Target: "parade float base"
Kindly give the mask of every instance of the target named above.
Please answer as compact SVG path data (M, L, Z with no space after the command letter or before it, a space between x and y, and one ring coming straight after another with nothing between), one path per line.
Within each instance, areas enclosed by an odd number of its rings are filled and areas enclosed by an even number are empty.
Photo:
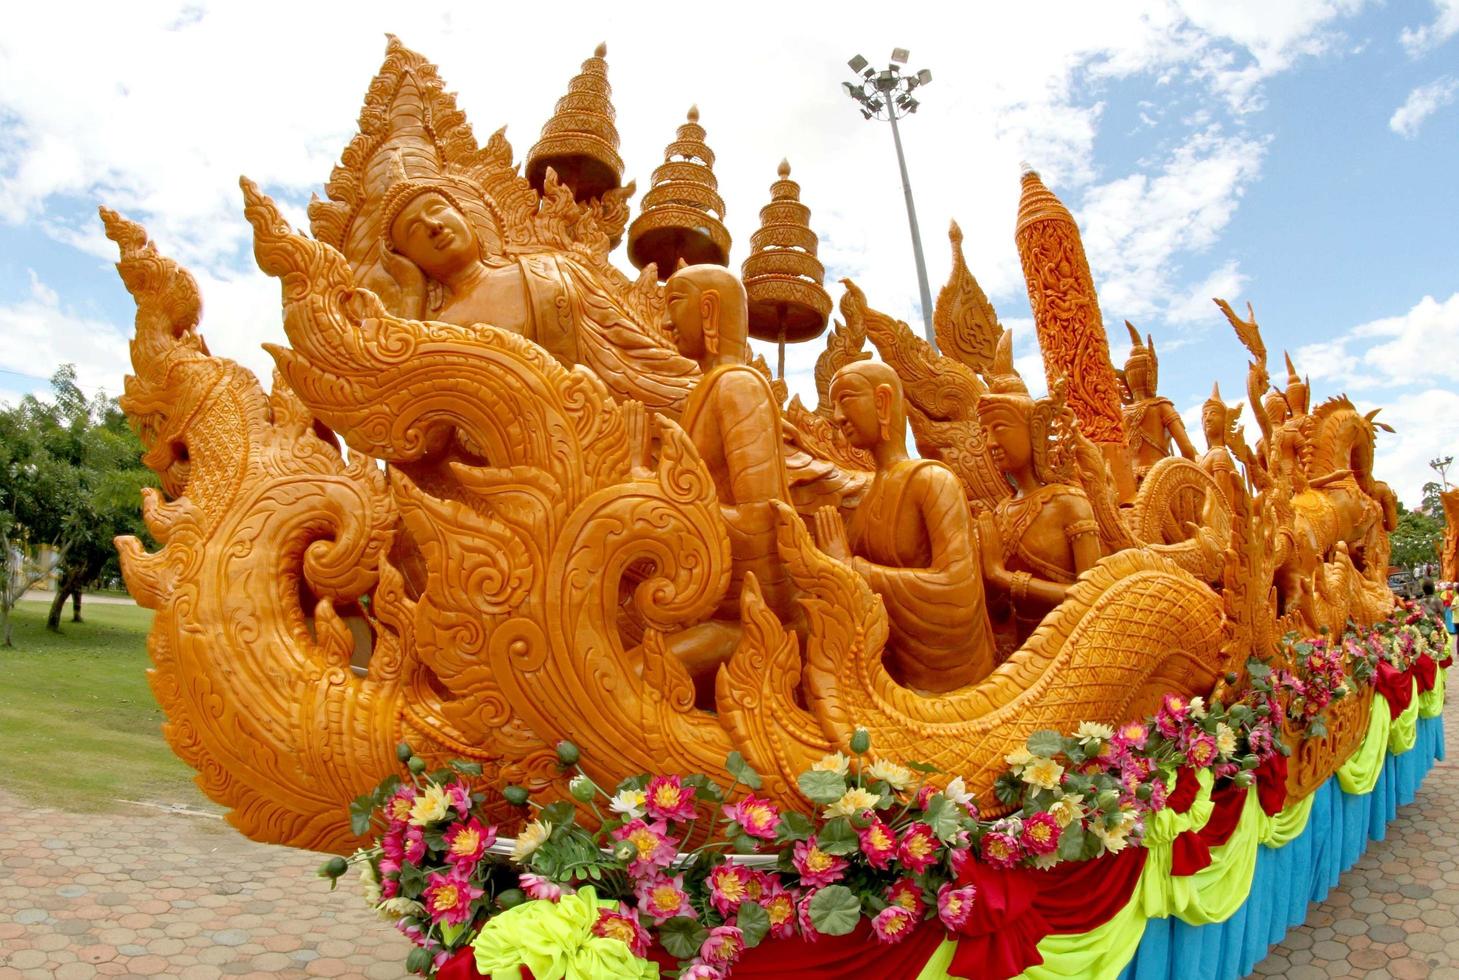
M1162 811L1146 834L1145 847L1044 871L991 871L980 884L979 917L954 941L939 928L925 926L897 945L876 944L865 922L852 934L815 941L783 940L749 950L732 971L734 979L794 977L801 980L878 976L890 980L1008 980L1158 980L1232 980L1248 975L1292 926L1305 921L1309 904L1322 901L1374 841L1382 841L1399 807L1412 801L1434 763L1443 759L1445 670L1439 669L1427 691L1417 678L1402 710L1375 693L1365 738L1344 764L1313 793L1295 803L1282 803L1281 779L1262 779L1249 791L1231 785L1214 791L1205 779L1184 812ZM469 947L438 972L443 980L477 978ZM655 957L666 971L675 961L661 954Z

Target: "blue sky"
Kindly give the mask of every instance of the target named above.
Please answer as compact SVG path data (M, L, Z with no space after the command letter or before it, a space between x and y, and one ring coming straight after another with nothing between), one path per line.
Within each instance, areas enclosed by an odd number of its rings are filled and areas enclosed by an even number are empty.
M281 340L276 285L252 268L235 180L246 172L283 202L297 225L347 140L388 30L436 61L482 138L504 123L521 158L582 58L605 38L626 168L642 190L690 101L701 105L739 263L781 156L789 156L821 238L828 283L849 275L876 305L917 324L917 292L891 143L885 124L865 123L838 89L851 53L883 62L894 42L935 73L919 112L903 129L934 294L948 272L947 220L960 220L970 263L1018 340L1019 363L1034 386L1042 383L1012 232L1020 160L1032 162L1081 221L1117 363L1125 353L1123 318L1156 336L1163 390L1192 421L1215 379L1230 401L1243 397L1244 354L1209 298L1253 303L1271 349L1289 348L1319 397L1346 391L1400 429L1380 444L1379 472L1414 504L1432 456L1454 452L1459 425L1459 0L1376 3L1330 0L976 6L957 14L908 15L888 35L883 5L838 5L835 17L770 4L741 4L712 31L644 9L565 4L547 29L531 9L361 2L344 23L324 9L266 1L251 5L145 3L94 8L84 37L70 12L36 5L7 17L0 62L0 398L38 389L59 362L75 361L84 386L119 391L133 309L113 271L94 211L103 202L140 221L199 278L205 301L204 331L213 350L267 374L261 342ZM791 386L809 395L816 342L790 350Z

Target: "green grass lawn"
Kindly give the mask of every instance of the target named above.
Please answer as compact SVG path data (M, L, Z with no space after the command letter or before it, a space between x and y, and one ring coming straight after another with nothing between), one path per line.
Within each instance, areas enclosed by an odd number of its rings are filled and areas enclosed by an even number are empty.
M32 800L68 810L94 810L113 807L118 799L211 806L192 782L192 771L173 755L160 733L163 716L148 686L145 641L152 619L151 611L128 605L83 604L84 623L69 623L69 603L59 635L45 630L46 603L22 601L13 613L15 649L0 648L0 746L7 758L0 770L0 787Z

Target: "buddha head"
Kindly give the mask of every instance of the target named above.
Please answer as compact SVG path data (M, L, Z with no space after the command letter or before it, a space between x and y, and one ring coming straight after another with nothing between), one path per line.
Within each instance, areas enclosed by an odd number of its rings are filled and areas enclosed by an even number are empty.
M665 283L666 319L681 354L698 361L716 360L748 362L748 301L744 286L736 276L723 266L707 264L680 267Z
M445 186L424 181L402 179L392 185L384 201L381 227L382 247L413 263L427 279L439 283L448 281L482 259L480 242L463 209Z
M1137 401L1152 397L1157 389L1158 363L1155 352L1153 338L1147 336L1146 342L1142 343L1139 333L1130 322L1125 321L1132 343L1132 347L1124 368L1124 375L1132 400Z
M905 445L906 427L904 396L900 379L892 368L880 361L863 360L844 365L832 378L829 395L833 408L832 422L844 433L850 445L862 449L871 449L886 442L899 446Z

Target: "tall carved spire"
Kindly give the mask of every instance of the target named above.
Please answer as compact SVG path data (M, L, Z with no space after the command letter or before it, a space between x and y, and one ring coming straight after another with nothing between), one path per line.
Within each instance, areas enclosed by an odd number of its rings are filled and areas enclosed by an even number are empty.
M799 200L800 185L789 179L790 164L782 160L778 170L779 179L771 187L771 202L760 210L761 227L751 236L751 255L743 262L741 273L749 300L749 332L752 337L769 342L802 342L820 335L825 330L832 304L823 286L824 268L816 257L818 238L809 226L810 209Z
M1077 226L1069 210L1043 183L1036 171L1024 171L1015 234L1050 389L1060 379L1067 381L1067 400L1085 434L1101 448L1110 463L1121 500L1132 499L1135 487L1123 426L1120 391L1090 271Z
M582 63L581 72L570 81L567 92L557 103L553 115L543 127L539 141L529 150L524 175L535 190L542 193L547 169L552 168L561 182L572 189L578 201L590 200L622 185L623 163L618 153L619 138L615 125L615 111L610 100L611 92L606 73L606 44L600 44L592 57Z
M725 211L712 168L715 157L705 142L706 132L700 124L697 106L689 109L686 123L679 126L675 140L665 148L665 162L652 173L652 185L642 200L641 212L629 228L628 254L631 262L639 269L655 263L660 281L672 275L681 260L687 264L727 264L732 239L722 223Z

